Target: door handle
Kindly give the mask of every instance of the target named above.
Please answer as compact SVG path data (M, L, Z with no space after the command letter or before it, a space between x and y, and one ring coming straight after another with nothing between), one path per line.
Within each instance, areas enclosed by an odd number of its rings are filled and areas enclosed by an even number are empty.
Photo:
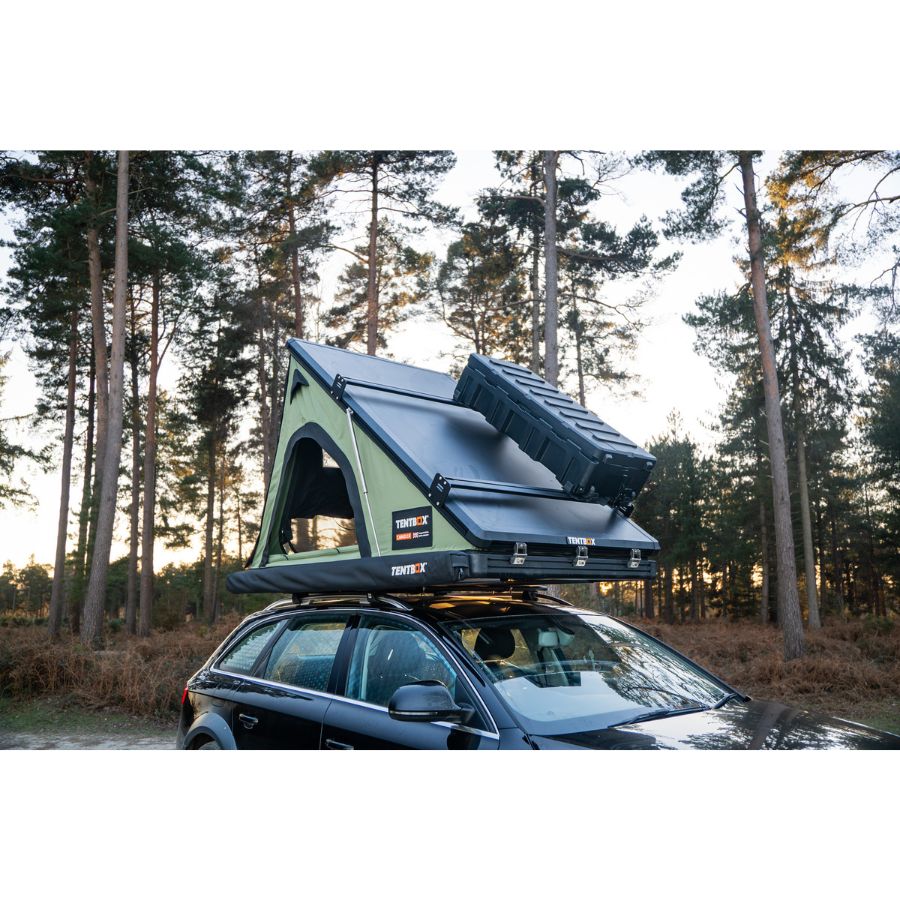
M258 723L258 719L243 713L238 716L239 720L243 723L246 729L251 729Z
M327 749L342 750L354 750L354 746L347 744L338 742L331 739L325 739L325 745Z

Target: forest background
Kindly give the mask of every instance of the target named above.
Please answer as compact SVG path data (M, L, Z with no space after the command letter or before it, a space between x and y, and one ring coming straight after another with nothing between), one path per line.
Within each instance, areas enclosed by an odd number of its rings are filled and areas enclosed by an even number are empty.
M451 151L51 151L0 156L0 198L6 218L2 319L4 384L20 409L3 413L0 495L12 547L54 546L46 514L37 540L25 525L37 501L27 478L43 469L61 485L57 505L45 485L43 506L58 508L54 561L8 559L0 575L0 625L107 649L185 626L214 629L276 598L229 596L223 582L251 553L275 455L287 337L295 336L458 373L471 351L521 362L563 389L643 442L659 461L636 506L635 519L661 542L657 580L568 590L583 605L671 625L729 621L760 624L755 651L708 629L709 646L692 649L708 665L726 643L742 662L764 659L761 671L732 674L747 689L830 693L813 659L808 681L769 663L805 659L808 644L839 673L849 651L858 664L836 711L899 693L894 619L900 612L900 447L897 279L900 154L895 151L651 151L504 151L464 155L465 176L447 191L460 157ZM16 691L50 684L150 714L176 706L183 665L151 686L126 673L89 674L90 691L69 676L74 667L35 652L34 666L6 663ZM295 523L299 551L356 542L351 524L320 518ZM665 639L684 646L690 639L669 630ZM33 377L34 412L22 371ZM728 675L728 659L710 667Z
M508 358L533 368L647 446L660 460L634 517L661 541L661 577L653 588L600 591L599 604L612 611L681 621L733 616L775 622L778 577L764 391L746 245L743 188L737 154L520 151L463 154L465 173L447 190L460 157L448 151L202 153L137 151L130 155L127 216L129 265L124 280L122 418L125 434L108 556L112 559L102 599L106 627L147 635L152 628L251 608L225 593L223 582L252 549L278 428L285 338L295 335L457 373L471 351ZM896 305L898 156L897 152L757 153L766 284L783 413L800 608L814 626L827 616L890 618L898 614L898 314ZM58 596L47 630L79 632L93 554L109 388L114 318L117 158L111 151L4 154L0 182L4 214L2 480L7 559L0 577L0 616L44 619ZM334 521L307 525L309 547L348 540ZM557 260L548 259L548 166L553 170ZM38 471L69 488L61 506ZM52 512L66 522L53 547ZM41 484L41 518L28 476Z

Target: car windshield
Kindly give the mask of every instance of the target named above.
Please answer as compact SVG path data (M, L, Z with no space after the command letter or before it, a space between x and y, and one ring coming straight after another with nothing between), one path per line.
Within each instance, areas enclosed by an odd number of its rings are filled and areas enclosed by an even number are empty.
M545 615L504 616L496 619L459 620L444 626L474 659L531 733L542 735L560 735L606 728L650 712L688 711L713 706L728 696L729 691L693 665L642 634L613 619L601 615L549 613Z

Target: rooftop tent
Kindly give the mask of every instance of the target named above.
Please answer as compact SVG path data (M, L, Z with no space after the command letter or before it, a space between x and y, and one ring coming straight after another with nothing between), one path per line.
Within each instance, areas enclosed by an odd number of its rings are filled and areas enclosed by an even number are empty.
M473 355L459 383L446 374L291 338L280 435L257 543L246 570L228 575L227 588L234 593L406 590L428 587L631 580L655 576L658 542L628 518L632 502L655 460L528 370ZM344 523L355 544L303 551L294 545L293 522L319 515Z

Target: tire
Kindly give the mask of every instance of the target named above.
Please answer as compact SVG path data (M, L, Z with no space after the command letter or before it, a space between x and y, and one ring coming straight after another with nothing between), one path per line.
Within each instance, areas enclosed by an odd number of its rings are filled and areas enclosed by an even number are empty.
M220 750L221 748L215 740L211 740L203 744L196 749L200 750Z

